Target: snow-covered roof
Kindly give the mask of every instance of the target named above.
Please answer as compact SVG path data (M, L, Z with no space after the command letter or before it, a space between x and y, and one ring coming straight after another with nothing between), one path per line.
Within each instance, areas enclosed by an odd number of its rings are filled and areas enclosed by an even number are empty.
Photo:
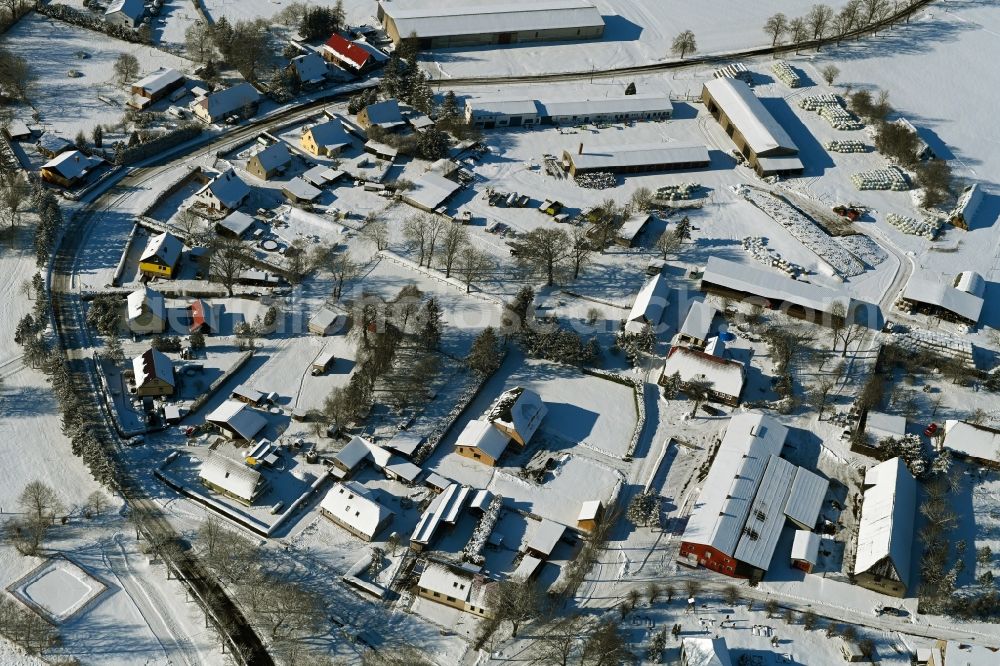
M334 484L321 502L320 508L369 538L373 537L387 518L394 513L370 497L369 493L362 487L350 482L343 482Z
M957 420L946 420L945 425L945 436L942 446L960 455L984 461L1000 461L1000 431Z
M456 441L456 446L476 448L495 460L502 455L510 441L509 437L494 427L490 422L483 420L473 420L468 422Z
M637 295L631 310L626 320L625 328L627 332L634 333L641 332L647 323L655 329L662 319L663 313L669 301L668 297L669 285L662 274L657 274L648 280L640 290Z
M747 515L747 519L738 542L734 555L737 560L763 570L769 567L786 519L785 508L796 471L795 465L775 455L771 455Z
M329 53L339 60L348 64L357 69L363 68L373 56L370 51L338 34L334 33L322 47L324 51Z
M903 298L910 301L932 305L948 311L970 322L978 322L985 302L981 297L945 284L931 278L924 274L914 273L910 278L903 293Z
M448 179L436 173L427 172L413 182L413 187L404 193L404 198L407 202L427 210L434 210L448 199L461 187L459 183Z
M520 99L489 97L485 98L466 99L466 109L475 116L493 116L497 115L512 116L530 116L539 115L539 101L531 99Z
M261 98L260 92L249 83L244 82L226 89L211 93L201 99L197 100L192 104L200 106L214 120L240 110L245 106L258 103Z
M628 218L619 229L617 233L617 237L631 242L641 233L650 220L652 216L644 213L639 213Z
M794 522L805 529L811 529L816 525L829 484L828 480L802 467L797 467L791 487L785 509L785 515Z
M401 431L392 437L385 445L386 447L394 450L405 456L413 456L425 440L425 437L409 431Z
M176 236L167 232L151 236L140 258L140 262L145 262L155 259L164 265L169 266L175 266L182 252L183 244Z
M370 443L358 436L354 436L334 457L333 460L339 463L348 470L353 470L369 457L369 445Z
M388 462L383 468L385 473L399 478L408 483L414 483L422 472L422 469L417 465L401 458L397 456L391 456Z
M71 141L50 131L46 131L39 139L36 143L36 146L41 149L53 154L59 153L68 149L74 145Z
M127 317L129 321L133 321L148 313L161 320L165 319L165 303L163 295L159 292L146 286L129 293L127 300Z
M473 587L473 580L470 574L456 570L438 563L430 563L423 571L418 581L418 586L423 589L464 602L469 601Z
M663 375L668 377L678 373L682 382L688 383L696 378L701 378L710 383L712 390L720 394L737 398L741 395L745 381L745 369L743 364L735 360L723 358L682 346L674 346L668 354L663 369Z
M231 209L238 207L250 192L249 186L237 176L234 169L230 168L216 177L204 186L198 193L199 196L208 191L224 206Z
M105 16L120 12L128 16L135 21L143 15L145 9L143 0L115 0L108 5Z
M320 164L310 168L303 173L301 177L314 186L319 188L324 186L329 182L324 174L330 169L326 165Z
M567 99L555 98L547 100L538 100L541 107L541 115L554 117L577 116L587 116L612 114L672 113L673 107L669 97L665 95L650 94L578 99Z
M327 62L319 55L315 52L311 52L293 58L290 62L299 80L306 83L320 81L324 78L328 70Z
M595 520L598 516L602 508L602 504L600 500L590 500L582 503L581 509L578 517L578 521L589 520Z
M819 534L806 530L797 530L794 536L791 554L791 560L804 561L814 565L818 562L818 554L821 538Z
M897 457L876 465L867 471L864 483L867 488L864 493L858 533L858 540L854 573L859 574L867 571L887 558L890 560L901 582L908 584L911 565L913 532L916 508L916 482L901 458Z
M986 287L986 283L982 275L974 271L963 271L957 277L955 281L955 288L961 291L966 292L980 298L984 297Z
M205 417L206 421L223 427L245 440L250 441L267 425L266 419L247 404L236 400L227 400Z
M515 387L507 390L497 398L492 407L488 417L490 421L504 425L513 430L521 439L526 444L530 441L549 411L537 392L521 387Z
M469 489L456 483L450 483L441 493L437 495L421 516L411 537L411 541L425 545L429 544L441 523L460 514L469 495Z
M869 411L866 420L866 429L881 437L900 437L905 435L906 427L906 420L903 416L887 414L883 412Z
M730 655L724 638L691 637L682 639L682 650L686 666L732 666Z
M319 327L325 331L329 330L336 324L345 320L347 316L345 312L336 308L329 304L325 304L309 319L309 325Z
M771 457L780 455L789 430L769 416L748 411L732 417L683 534L683 541L708 545L725 554L732 555L736 549L752 503Z
M966 643L960 640L949 640L945 645L943 662L950 666L954 664L961 666L995 666L997 662L997 653L993 650L983 646ZM935 664L940 663L935 660Z
M174 69L161 67L138 81L132 84L132 88L138 88L150 95L154 95L166 89L183 80L184 76L178 71Z
M710 160L707 148L701 144L678 142L657 143L609 146L589 148L585 147L583 152L566 151L576 169L589 170L605 169L609 170L656 165L678 165L685 164L708 165Z
M367 440L362 440L368 450L368 457L376 467L383 469L389 464L392 457L391 452L384 448Z
M258 486L261 481L261 473L243 463L213 452L202 463L199 474L200 478L248 502L252 501L256 497Z
M386 128L392 128L404 124L398 101L395 99L391 99L373 104L366 107L367 116L370 124Z
M136 386L141 387L154 380L162 380L171 386L175 386L175 381L172 363L168 357L160 351L151 348L132 359L132 364Z
M217 223L217 227L221 227L238 237L243 236L253 225L255 221L253 217L241 211L235 210L227 215L225 218Z
M373 153L379 156L384 156L394 160L398 153L398 149L383 143L372 140L369 140L364 147L366 152Z
M379 2L380 11L394 20L398 34L403 37L414 33L420 38L512 32L604 27L604 21L598 9L587 0L451 0L438 0L431 2L424 0L383 0Z
M755 154L779 151L797 152L798 148L787 132L762 104L748 84L743 81L726 77L720 77L706 82L704 85L716 103L742 135Z
M32 135L32 131L24 121L14 118L9 123L5 130L9 137L14 140L18 140L28 138Z
M291 162L291 155L285 142L281 141L277 141L256 153L254 157L265 171L270 172L286 166Z
M283 191L292 195L297 199L301 200L312 201L321 196L322 191L312 185L301 177L296 177L281 186Z
M562 537L566 530L566 526L556 522L546 519L542 519L539 523L527 545L527 549L545 556L550 556L559 541Z
M231 397L239 399L246 403L253 404L258 404L264 399L264 393L258 390L253 388L247 384L243 384L236 387L231 393Z
M521 582L527 582L543 564L543 560L532 555L525 555L515 570L509 576L510 580Z
M704 301L693 301L690 307L679 331L679 335L699 340L707 340L713 321L717 312L716 308L710 304Z
M78 150L63 152L44 164L42 168L57 172L66 179L70 180L81 177L86 174L89 170L100 164L103 160L98 157L89 156Z
M486 489L480 489L475 491L469 504L469 509L476 509L485 512L489 506L494 497L493 493Z
M850 312L852 301L845 292L792 279L776 272L739 263L713 256L709 258L702 279L703 283L709 283L737 291L753 294L770 300L786 302L818 312L831 312L833 305L839 303L843 306L845 312Z
M315 125L305 131L310 133L316 145L331 150L338 149L351 144L351 138L340 119L331 119L331 120Z

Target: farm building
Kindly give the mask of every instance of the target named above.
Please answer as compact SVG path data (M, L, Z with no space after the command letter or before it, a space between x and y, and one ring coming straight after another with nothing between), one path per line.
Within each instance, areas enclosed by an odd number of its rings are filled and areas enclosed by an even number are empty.
M224 212L232 211L243 205L249 196L250 190L249 186L237 176L234 169L230 168L213 179L200 189L196 195L197 200L211 210L216 210Z
M680 654L680 666L732 666L732 660L726 642L724 638L693 637L686 637L682 639Z
M663 276L658 274L648 280L638 293L625 323L625 332L635 334L641 333L648 324L656 332L669 301L668 296L669 286Z
M488 466L495 466L497 462L505 451L510 441L510 437L493 426L489 421L481 420L473 420L468 422L456 441L455 452L459 455L479 461Z
M238 210L235 210L215 224L215 230L218 235L225 237L237 239L241 239L253 228L255 221L253 217Z
M168 396L173 394L176 388L176 382L172 363L166 355L156 349L148 349L142 354L132 359L132 366L134 378L134 395L141 397L149 397Z
M574 176L596 172L625 173L641 173L661 171L700 169L709 166L710 160L707 148L698 144L675 142L597 148L586 150L581 143L577 152L564 151L563 156L564 167Z
M162 333L166 325L166 309L163 295L157 291L144 286L129 294L126 300L127 306L126 324L129 330L134 334L157 333Z
M43 180L65 187L73 187L80 183L98 166L103 163L104 159L84 154L79 149L60 153L41 167L40 175Z
M188 313L190 321L189 328L190 333L212 334L219 332L219 325L220 315L219 308L202 299L196 299L188 306Z
M603 18L594 5L585 0L444 0L431 2L427 0L380 0L377 15L388 35L397 44L414 34L421 49L544 41L557 41L597 39L603 37L605 26Z
M216 123L232 115L251 116L255 113L261 99L260 92L249 83L243 82L232 87L211 93L194 101L190 106L195 116L207 123Z
M968 230L983 200L984 196L983 190L977 182L964 189L949 217L949 221L952 225L965 230Z
M530 126L540 124L575 124L621 122L649 120L664 120L672 117L673 107L669 97L664 95L631 95L602 98L566 99L483 98L465 100L465 118L468 123L479 129L492 129L502 127Z
M75 145L70 141L50 131L46 131L39 139L35 146L36 150L45 157L51 159L64 152L75 149Z
M810 574L818 561L819 552L819 548L821 541L820 535L814 532L806 530L796 530L794 538L791 553L791 562L792 566Z
M327 304L319 309L310 319L307 325L309 332L316 335L324 336L347 332L350 323L349 314L338 306Z
M107 23L127 28L136 29L141 23L145 10L145 6L143 0L115 0L108 5L104 15L104 21Z
M320 507L322 514L336 524L358 537L369 542L392 522L394 513L372 498L367 490L355 483L334 483L322 501Z
M408 431L400 431L385 443L386 448L393 450L404 457L412 459L426 439L425 437Z
M676 346L671 348L666 358L659 383L664 384L668 378L676 374L680 377L681 389L686 390L694 381L704 381L710 386L708 399L734 407L738 405L745 383L745 369L744 364L734 360L723 358L683 346Z
M1000 430L956 420L947 420L944 426L945 436L941 446L958 456L971 461L976 464L994 468L1000 468Z
M247 506L251 505L267 489L267 483L260 473L242 463L217 453L210 453L202 464L199 474L201 483L212 490L231 498Z
M768 308L782 311L789 315L828 325L835 318L844 321L840 312L852 314L858 305L844 292L792 279L771 271L711 256L704 271L701 282L701 290L724 297L758 302Z
M788 521L803 529L810 529L816 524L829 481L779 457L789 430L772 418L759 413L747 412L732 417L683 534L679 557L681 564L704 567L729 576L760 580L769 567L781 533Z
M386 58L381 56L373 49L349 40L338 34L333 34L321 48L320 55L328 62L354 74L361 75L377 68Z
M435 211L440 207L461 188L460 184L435 173L429 172L424 174L415 180L412 188L402 193L403 201L415 207L428 212Z
M713 322L717 312L715 307L703 301L693 301L677 334L677 344L688 346L697 349L705 349Z
M282 193L288 201L298 204L310 204L314 202L322 195L322 191L309 183L301 177L296 177L284 184L281 189Z
M577 519L577 528L587 531L593 531L603 516L604 508L600 500L590 500L583 503Z
M924 274L915 273L910 277L900 299L914 311L937 316L945 320L954 321L974 326L978 323L984 304L985 282L978 273L967 271L957 277L953 287L933 279Z
M321 56L314 52L310 52L291 59L289 66L295 76L303 86L314 86L320 84L324 81L328 71L328 67L326 62Z
M367 441L355 435L332 459L333 466L342 472L342 476L348 476L361 467L370 458L370 452Z
M237 400L227 400L205 417L207 422L215 425L232 440L252 441L267 425L266 418L245 403Z
M801 174L804 167L798 156L798 148L792 139L756 96L751 88L743 81L726 77L720 77L704 83L702 99L709 111L733 140L740 152L760 176Z
M162 67L131 85L131 93L132 97L129 101L129 105L138 108L143 108L149 104L163 98L183 85L185 79L183 74L174 69Z
M259 406L263 403L265 396L262 392L251 387L246 384L242 384L234 389L230 395L231 398L249 405Z
M915 516L917 497L916 482L901 458L897 457L881 463L867 470L864 481L864 491L859 525L854 573L855 582L863 587L901 598L906 594L910 576Z
M550 558L557 545L565 533L567 528L562 524L546 519L542 519L536 527L532 536L525 547L528 554L543 560Z
M410 548L417 552L422 551L430 546L442 525L453 527L457 522L471 497L472 489L455 483L451 483L438 494L422 514L410 538Z
M261 150L251 157L247 164L247 171L252 175L262 180L267 180L284 172L291 163L292 159L287 146L284 142L278 141Z
M391 99L369 105L359 112L357 117L359 125L366 130L372 127L378 127L384 130L395 130L404 127L406 123L402 116L398 101L394 99Z
M173 278L183 250L183 243L175 236L168 232L151 236L139 260L139 271L143 276L154 277Z
M616 244L625 247L635 247L640 237L647 227L652 219L651 214L639 213L628 218L617 231L615 239Z
M303 130L300 140L300 147L313 156L336 156L345 148L351 146L351 138L340 119L332 119L325 122L314 125Z
M486 617L490 614L487 608L486 594L489 584L477 579L476 575L468 571L454 568L432 561L422 572L417 583L417 591L418 595L429 600L480 616Z
M548 412L547 408L536 391L520 387L516 387L503 392L494 403L486 417L497 429L508 436L520 446L525 446L534 435Z

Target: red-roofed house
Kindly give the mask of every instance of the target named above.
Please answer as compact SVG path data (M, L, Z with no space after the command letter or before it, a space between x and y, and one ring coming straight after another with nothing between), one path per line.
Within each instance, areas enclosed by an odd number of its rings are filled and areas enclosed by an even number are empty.
M378 66L378 61L372 52L357 44L350 41L338 34L333 34L323 46L320 52L325 60L341 68L356 74L362 74Z

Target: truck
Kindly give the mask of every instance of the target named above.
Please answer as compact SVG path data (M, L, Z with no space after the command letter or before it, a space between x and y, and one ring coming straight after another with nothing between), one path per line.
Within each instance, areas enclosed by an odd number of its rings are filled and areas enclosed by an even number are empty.
M335 361L335 356L333 352L328 349L324 349L314 360L312 364L311 375L316 376L321 375L328 371Z

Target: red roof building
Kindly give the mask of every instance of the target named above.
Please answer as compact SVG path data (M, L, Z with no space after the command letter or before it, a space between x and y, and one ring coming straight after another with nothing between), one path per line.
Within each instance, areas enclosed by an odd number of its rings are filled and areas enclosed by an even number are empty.
M348 40L335 32L321 49L321 55L330 63L352 72L359 74L371 68L377 63L373 54L363 47Z
M201 299L196 299L191 303L190 308L191 324L189 329L191 333L198 332L212 334L218 332L218 311L210 304Z

